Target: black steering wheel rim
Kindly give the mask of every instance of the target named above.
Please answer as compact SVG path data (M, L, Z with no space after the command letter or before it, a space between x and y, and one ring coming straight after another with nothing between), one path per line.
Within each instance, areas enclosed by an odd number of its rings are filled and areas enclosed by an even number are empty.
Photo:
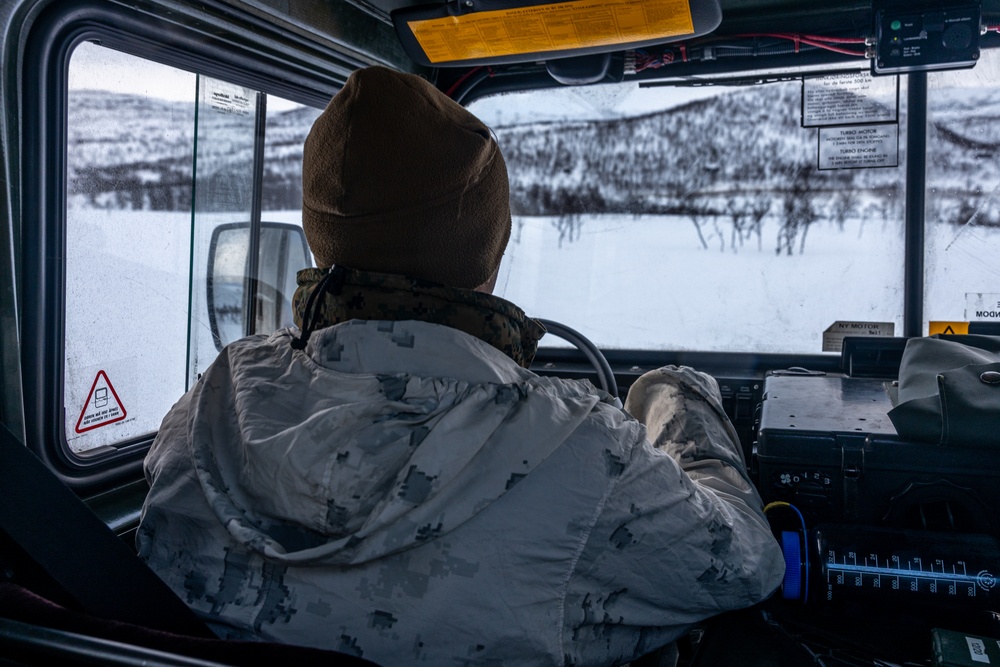
M599 383L600 388L613 397L618 398L617 384L613 371L604 355L594 343L577 331L556 321L539 318L534 318L545 327L547 332L568 341L578 349L587 359L595 369Z

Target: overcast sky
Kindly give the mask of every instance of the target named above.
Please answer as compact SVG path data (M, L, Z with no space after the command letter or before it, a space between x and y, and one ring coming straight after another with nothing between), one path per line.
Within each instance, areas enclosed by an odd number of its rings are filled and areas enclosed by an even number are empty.
M196 76L189 72L143 59L89 43L81 43L71 55L69 71L69 90L85 89L123 92L174 101L194 101L196 93ZM279 111L302 106L272 95L268 99L268 110Z

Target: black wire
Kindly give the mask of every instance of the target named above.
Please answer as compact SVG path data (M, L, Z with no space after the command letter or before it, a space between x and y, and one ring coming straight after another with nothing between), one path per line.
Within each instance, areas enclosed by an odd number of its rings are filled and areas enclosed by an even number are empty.
M293 349L301 350L306 347L308 340L319 321L319 317L323 310L322 294L329 289L332 296L340 293L346 278L346 269L339 266L333 266L323 277L310 295L303 313L301 334L299 338L294 338L290 343Z

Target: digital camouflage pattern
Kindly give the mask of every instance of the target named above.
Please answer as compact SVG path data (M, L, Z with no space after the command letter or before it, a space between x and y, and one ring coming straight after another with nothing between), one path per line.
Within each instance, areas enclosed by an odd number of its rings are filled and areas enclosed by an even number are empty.
M783 562L746 472L736 437L722 411L714 379L688 369L667 368L645 374L632 388L624 411L587 382L540 377L519 366L493 346L454 328L418 321L354 320L317 330L303 350L292 347L296 329L231 343L166 417L144 464L151 487L137 536L138 553L182 598L224 636L263 639L336 649L386 665L604 665L624 663L678 638L691 624L721 611L745 607L767 597L782 580Z
M539 339L546 333L542 324L528 317L515 304L493 295L398 275L355 270L339 267L344 273L342 285L334 292L324 293L317 329L354 319L395 321L416 320L452 327L485 341L506 354L522 367L529 367L536 351ZM328 271L309 267L296 273L298 286L292 300L295 325L303 327L308 299Z

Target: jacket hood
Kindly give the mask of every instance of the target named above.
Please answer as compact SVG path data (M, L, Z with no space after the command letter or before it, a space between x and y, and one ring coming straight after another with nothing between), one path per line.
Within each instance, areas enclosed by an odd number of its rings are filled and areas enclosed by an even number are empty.
M291 349L292 331L283 330L266 339L248 338L228 346L194 391L191 440L196 472L208 502L234 539L269 559L294 564L358 564L444 536L516 488L517 482L533 472L583 421L599 401L612 400L586 383L539 377L519 367L495 348L455 329L421 322L352 321L316 332L305 351Z

